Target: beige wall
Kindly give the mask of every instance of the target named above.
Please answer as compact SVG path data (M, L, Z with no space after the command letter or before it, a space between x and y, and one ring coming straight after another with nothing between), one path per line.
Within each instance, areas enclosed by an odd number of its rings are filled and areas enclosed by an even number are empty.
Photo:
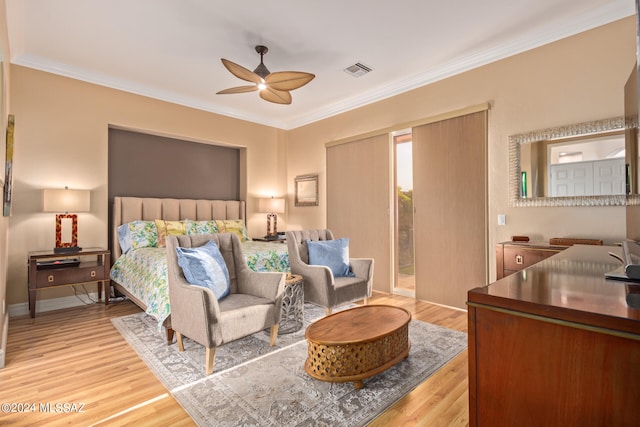
M537 240L566 236L599 237L610 243L625 237L625 209L620 207L574 208L508 208L508 136L512 134L585 121L623 115L623 88L635 61L635 19L631 17L479 68L349 112L290 131L287 153L288 186L296 174L320 172L320 206L314 209L293 207L288 214L288 223L309 226L323 224L325 201L325 143L486 102L492 103L489 113L489 264L491 281L495 279L495 243L508 239L515 234L526 234ZM506 214L507 226L497 226L497 216L500 212Z
M8 303L13 304L27 302L27 276L26 261L28 251L50 249L55 245L54 232L54 214L41 212L41 188L63 188L66 184L70 188L91 190L91 213L79 214L79 246L108 246L107 158L108 130L109 125L198 141L247 147L247 180L242 196L247 202L249 234L256 236L264 234L265 222L264 215L255 213L254 202L255 197L286 194L283 170L284 157L283 153L285 133L278 129L221 116L18 66L12 66L11 89L16 95L12 100L11 108L16 117L16 142L14 172L14 203L9 232L10 245L8 271ZM56 296L69 295L70 288L40 291L38 300ZM283 229L287 222L282 217L281 221Z
M289 131L285 131L204 112L16 66L11 69L11 111L16 117L16 143L14 171L14 208L9 227L8 304L22 303L27 301L26 270L26 252L54 247L53 215L40 212L40 190L48 186L92 189L92 212L80 215L80 246L107 245L107 128L111 124L127 128L213 143L247 146L247 176L248 228L252 235L263 235L264 217L255 213L253 198L264 195L287 195L287 214L279 219L280 229L326 227L326 174L325 143L486 102L492 105L489 115L489 214L490 255L495 243L507 239L513 234L527 234L538 240L564 236L600 237L611 243L625 236L625 208L508 208L508 135L527 131L623 114L623 87L635 61L635 25L632 17L605 26L349 112ZM294 176L319 173L320 195L318 207L293 207ZM495 220L498 213L507 214L507 226L498 227ZM57 296L59 291L42 291L39 298ZM491 278L495 277L495 262L491 254L490 264Z

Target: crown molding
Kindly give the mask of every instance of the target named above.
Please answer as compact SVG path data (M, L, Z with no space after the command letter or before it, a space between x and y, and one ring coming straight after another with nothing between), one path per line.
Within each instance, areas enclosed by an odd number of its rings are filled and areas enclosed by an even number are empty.
M400 94L491 63L575 35L635 14L634 5L630 2L623 4L615 2L581 16L567 25L543 28L534 37L528 36L513 40L492 49L457 59L441 66L393 83L375 91L367 92L332 105L327 107L320 108L307 115L301 115L294 120L287 121L288 129L292 129L392 97Z
M117 79L107 75L91 72L51 61L35 56L24 54L15 58L12 63L18 65L54 74L73 79L155 99L187 107L206 111L241 120L278 128L285 128L286 122L268 120L261 116L249 115L243 112L220 107L214 104L204 103L200 100L190 97L186 97L176 93L149 86L138 84L127 80Z
M263 116L247 114L242 111L224 108L218 105L157 88L143 85L101 74L78 69L26 54L13 55L12 63L23 66L139 95L246 121L285 130L290 130L395 96L400 94L491 63L553 42L635 14L634 2L620 2L616 1L578 17L565 25L549 25L540 29L536 34L511 40L487 50L458 58L448 63L404 79L399 80L383 87L332 104L319 107L308 113L304 113L281 120L270 119Z

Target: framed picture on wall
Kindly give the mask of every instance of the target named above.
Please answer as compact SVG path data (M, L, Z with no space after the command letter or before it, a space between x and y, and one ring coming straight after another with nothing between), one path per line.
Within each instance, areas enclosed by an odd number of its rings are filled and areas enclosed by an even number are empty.
M295 177L295 206L318 206L318 175L303 175Z
M6 131L5 174L5 178L3 190L3 216L11 216L12 185L12 171L13 163L14 141L14 124L15 120L14 115L9 115Z

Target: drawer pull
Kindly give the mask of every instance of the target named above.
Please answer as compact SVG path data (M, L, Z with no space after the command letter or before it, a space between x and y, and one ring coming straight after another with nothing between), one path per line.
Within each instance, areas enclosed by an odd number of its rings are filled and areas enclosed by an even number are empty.
M516 255L515 259L516 263L516 264L521 265L524 263L524 257L521 255Z
M48 282L50 283L54 282L54 275L49 275L47 278Z
M92 278L95 278L96 276L96 271L92 270L90 274L91 279Z

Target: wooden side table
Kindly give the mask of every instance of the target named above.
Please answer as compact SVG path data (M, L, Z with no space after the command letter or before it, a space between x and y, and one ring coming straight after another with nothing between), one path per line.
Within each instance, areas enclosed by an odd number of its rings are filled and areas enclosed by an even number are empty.
M300 275L287 275L282 304L282 314L278 334L285 334L292 333L301 329L303 325L304 295L303 277Z
M69 286L88 283L98 283L98 297L102 299L102 285L105 284L105 305L108 305L110 290L110 251L102 248L86 248L78 252L70 253L54 253L53 250L29 252L28 257L28 287L29 291L28 298L30 316L35 319L36 307L36 290L62 286Z

